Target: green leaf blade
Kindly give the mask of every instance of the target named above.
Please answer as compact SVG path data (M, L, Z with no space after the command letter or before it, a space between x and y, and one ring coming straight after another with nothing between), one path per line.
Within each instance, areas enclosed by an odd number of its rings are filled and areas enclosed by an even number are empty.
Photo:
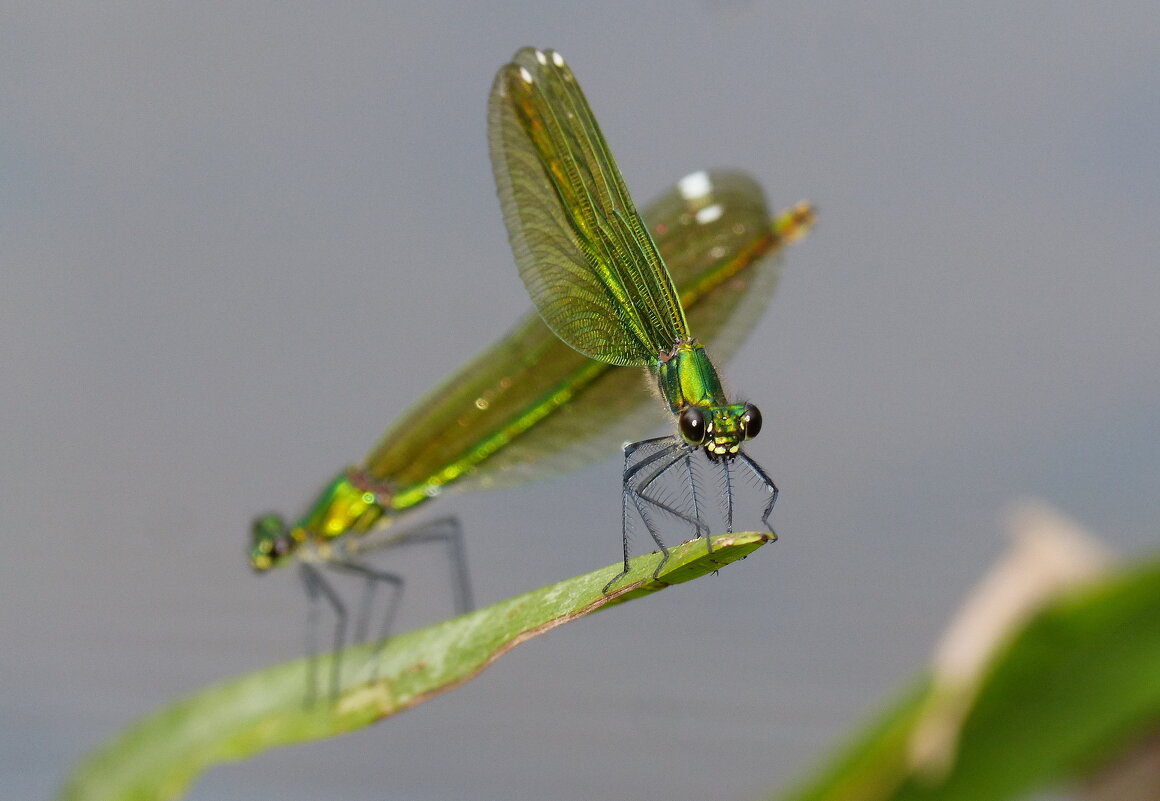
M617 603L651 593L713 571L744 557L772 539L767 533L743 533L715 537L711 554L702 539L671 548L671 557L656 580L652 574L660 560L660 553L634 558L631 571L614 592L604 596L601 588L620 571L620 563L521 595L434 626L393 636L384 646L369 642L341 652L343 669L338 697L306 705L304 699L311 664L306 658L278 665L212 687L139 720L86 758L69 779L59 798L69 801L106 801L110 799L160 800L179 797L202 771L216 763L241 760L270 748L321 739L353 731L410 708L471 680L511 648L562 624ZM317 675L328 675L334 654L318 657Z

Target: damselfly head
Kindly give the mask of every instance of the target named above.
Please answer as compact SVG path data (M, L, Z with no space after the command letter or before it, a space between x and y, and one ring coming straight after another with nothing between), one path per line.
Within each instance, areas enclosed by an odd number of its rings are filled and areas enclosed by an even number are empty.
M745 403L713 407L687 406L678 414L678 429L683 440L694 447L703 447L711 460L732 459L740 452L742 442L756 437L762 428L762 415L754 404Z
M285 562L293 553L297 546L297 542L282 518L276 515L271 514L256 518L253 523L251 549L249 554L251 566L256 572L262 573Z

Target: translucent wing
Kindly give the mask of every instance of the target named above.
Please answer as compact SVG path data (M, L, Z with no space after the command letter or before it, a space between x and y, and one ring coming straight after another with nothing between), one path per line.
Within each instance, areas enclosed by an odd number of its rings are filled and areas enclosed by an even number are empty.
M692 334L703 343L714 358L726 363L748 336L773 295L780 274L781 258L764 259L780 249L761 186L744 172L718 170L692 173L678 182L673 191L658 199L649 209L647 219L679 291Z
M446 488L467 489L511 484L571 469L615 453L626 439L638 439L663 421L643 378L635 371L618 370L584 357L561 342L532 311L506 337L471 360L402 416L368 457L365 466L373 476L396 487L395 507L405 509ZM709 349L726 359L747 334L772 293L778 272L777 260L764 258L779 250L760 186L743 173L718 171L691 174L646 209L645 216L662 255L669 264L691 322Z
M582 92L566 63L556 52L524 48L498 72L489 100L489 146L503 215L520 274L533 301L547 325L568 345L589 357L612 364L645 366L653 361L659 351L688 336L688 327L673 283L625 187L624 182Z
M745 174L719 171L695 173L644 209L644 217L678 289L692 332L716 358L727 361L748 336L771 298L780 274L780 242L772 233L771 221L761 188ZM465 489L503 487L573 470L620 452L623 444L672 427L671 418L658 407L651 382L636 371L599 366L605 368L587 384L574 390L573 398L479 466L478 471L465 482Z

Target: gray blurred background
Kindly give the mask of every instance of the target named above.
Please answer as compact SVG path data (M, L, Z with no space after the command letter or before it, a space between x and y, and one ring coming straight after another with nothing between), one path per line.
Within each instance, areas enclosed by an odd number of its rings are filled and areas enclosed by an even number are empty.
M484 105L494 71L525 43L562 50L582 82L635 196L643 204L692 169L734 165L755 174L778 207L809 197L823 212L816 232L791 250L774 304L726 373L731 385L763 408L766 430L750 449L783 490L773 519L783 541L719 575L561 629L518 648L466 687L364 732L211 770L192 799L752 799L798 776L920 667L960 598L1004 547L998 516L1012 499L1033 494L1054 503L1130 555L1156 544L1160 488L1160 224L1160 13L1154 3L981 5L937 10L926 4L540 2L482 8L443 4L164 3L32 4L4 11L0 35L0 523L0 780L8 798L47 797L81 754L145 712L216 681L301 654L306 604L292 572L256 579L242 558L250 517L269 508L295 514L337 469L360 458L400 410L509 326L528 306L501 224L487 154ZM463 519L480 604L614 562L619 551L619 463L613 458L578 473L509 491L453 496L434 507ZM403 622L419 626L449 612L445 564L415 557Z

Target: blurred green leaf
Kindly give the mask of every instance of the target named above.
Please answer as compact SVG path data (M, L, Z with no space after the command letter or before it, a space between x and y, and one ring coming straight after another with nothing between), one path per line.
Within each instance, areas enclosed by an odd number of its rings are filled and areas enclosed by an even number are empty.
M804 786L776 798L791 801L1002 801L1083 778L1160 726L1160 560L1127 568L1060 597L1035 614L991 662L958 735L958 749L946 775L935 779L911 770L908 764L912 735L932 691L929 677L918 682Z
M180 796L200 773L215 763L240 760L270 748L329 737L361 728L410 708L474 678L500 656L522 642L578 617L705 575L747 555L772 539L767 534L745 533L714 537L711 554L701 539L671 549L671 557L656 580L652 576L661 555L651 554L633 559L632 570L609 596L601 590L620 570L620 564L551 585L431 627L394 636L383 646L370 642L341 652L342 676L338 695L305 705L310 659L299 659L217 685L141 719L87 757L69 779L60 797L74 801L104 799L170 799ZM317 658L317 675L328 676L335 654Z

